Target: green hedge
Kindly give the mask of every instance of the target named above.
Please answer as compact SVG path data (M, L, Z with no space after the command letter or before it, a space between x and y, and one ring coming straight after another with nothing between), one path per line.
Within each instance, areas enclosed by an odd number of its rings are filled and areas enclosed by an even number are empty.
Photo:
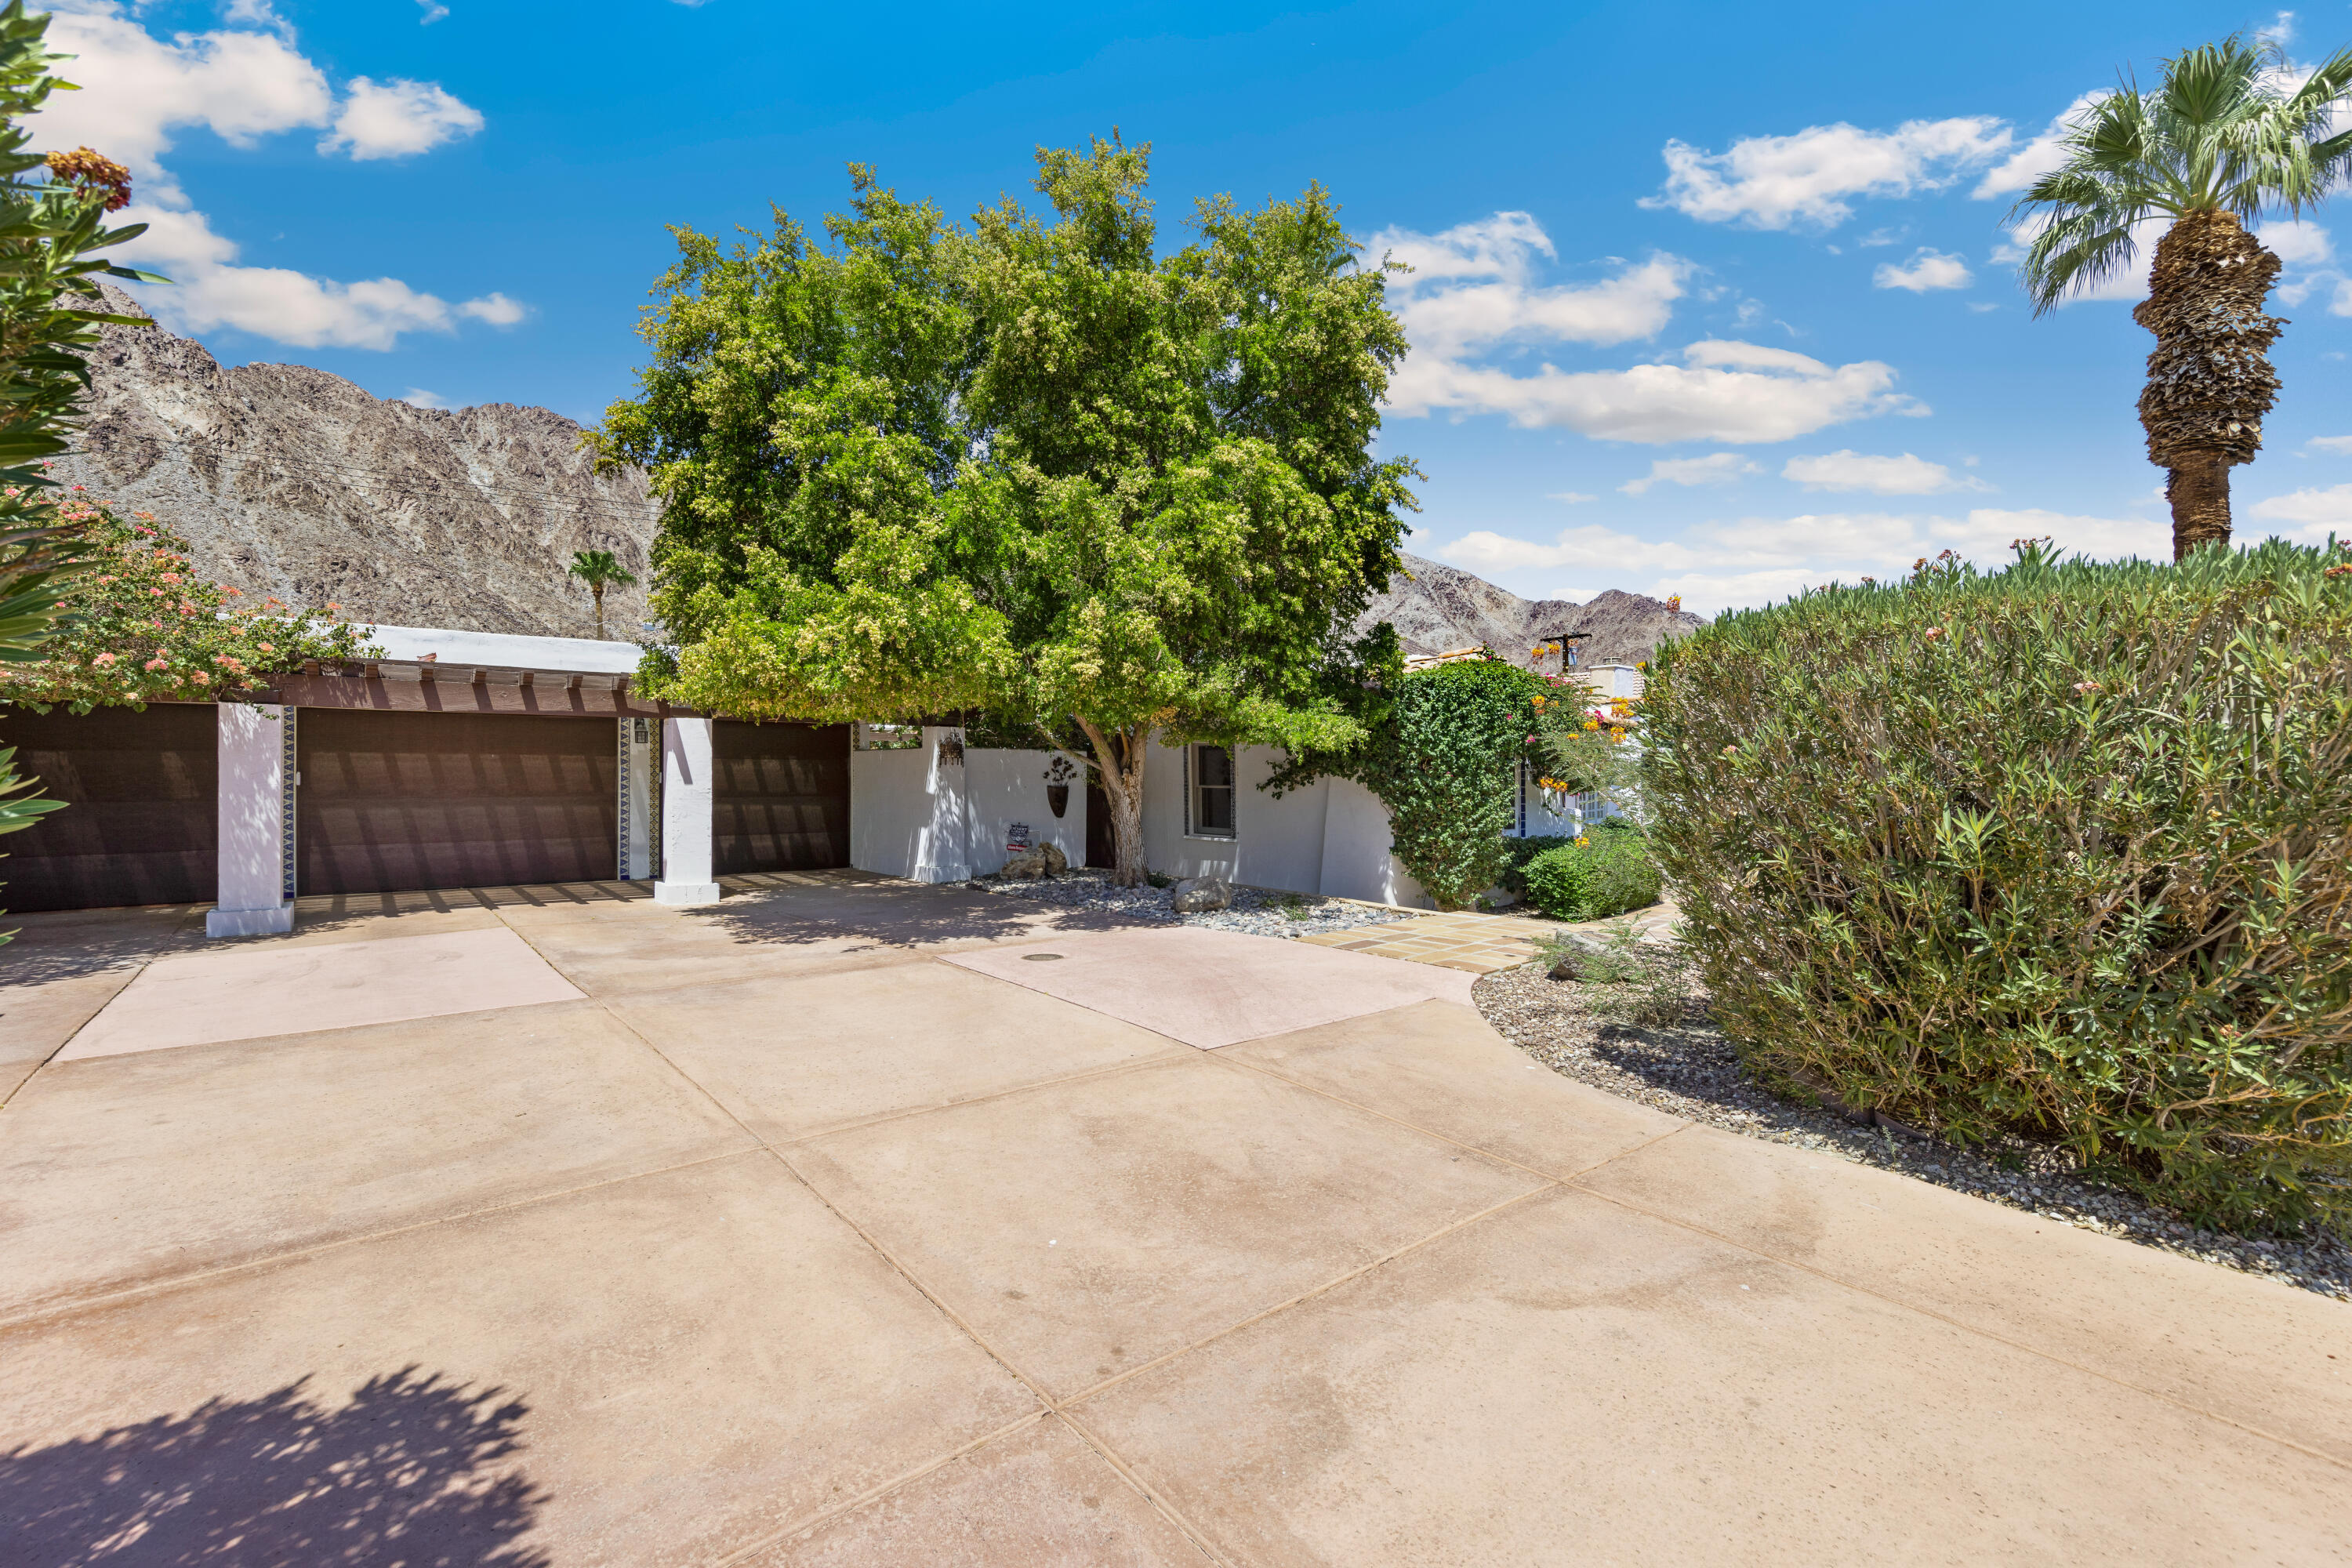
M2181 564L2059 563L2031 544L2007 570L1987 575L1943 560L1900 586L1834 588L1719 621L1660 652L1643 705L1654 839L1724 1024L1753 1068L1784 1086L1828 1091L1966 1143L2020 1137L2063 1142L2091 1167L2205 1220L2256 1230L2352 1219L2352 576L2342 554L2273 542L2240 552L2202 552Z
M1495 885L1523 897L1527 897L1526 871L1530 862L1544 852L1570 844L1573 839L1564 835L1538 835L1504 839L1503 847L1504 862Z
M1593 827L1582 841L1560 839L1528 860L1522 875L1528 899L1540 912L1556 919L1577 921L1605 919L1657 902L1661 889L1661 874L1642 833L1627 825L1607 822Z

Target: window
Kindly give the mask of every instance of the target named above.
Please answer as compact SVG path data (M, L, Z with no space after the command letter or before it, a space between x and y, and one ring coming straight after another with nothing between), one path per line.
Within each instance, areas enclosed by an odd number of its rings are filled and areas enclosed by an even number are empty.
M1234 771L1231 752L1221 747L1200 743L1187 748L1189 784L1188 797L1188 834L1192 837L1229 838L1234 837Z

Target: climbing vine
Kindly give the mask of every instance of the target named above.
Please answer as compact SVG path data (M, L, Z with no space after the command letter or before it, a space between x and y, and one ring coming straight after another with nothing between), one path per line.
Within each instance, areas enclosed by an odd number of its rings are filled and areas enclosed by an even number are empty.
M1517 766L1538 757L1539 714L1559 700L1554 682L1494 657L1447 663L1408 673L1368 700L1366 743L1347 752L1297 754L1268 784L1278 794L1324 773L1351 778L1377 794L1391 813L1392 852L1442 910L1463 908L1496 882L1506 861L1505 834L1512 826Z

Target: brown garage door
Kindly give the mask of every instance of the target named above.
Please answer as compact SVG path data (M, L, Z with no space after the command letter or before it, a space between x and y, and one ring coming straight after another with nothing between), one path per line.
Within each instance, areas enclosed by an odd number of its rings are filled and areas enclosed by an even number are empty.
M848 865L848 727L751 723L720 720L713 725L713 874L826 868Z
M210 705L154 703L142 711L104 708L79 717L61 709L41 715L19 708L0 709L0 746L15 746L17 773L40 777L34 794L70 803L35 826L0 838L0 908L19 912L211 900L215 895L217 825L215 710Z
M617 871L617 731L614 720L303 709L298 718L297 847L300 893L367 892L613 879Z

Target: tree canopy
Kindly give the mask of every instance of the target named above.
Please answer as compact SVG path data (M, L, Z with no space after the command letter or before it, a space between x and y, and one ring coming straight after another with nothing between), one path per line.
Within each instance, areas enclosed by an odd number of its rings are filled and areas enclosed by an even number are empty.
M779 212L772 234L730 251L688 229L641 329L653 353L636 397L615 404L591 439L604 460L645 463L664 505L653 601L674 646L648 656L645 687L674 700L752 718L890 720L978 710L1053 743L1082 732L1112 806L1121 877L1140 878L1142 757L1150 737L1326 747L1359 736L1342 698L1395 663L1393 635L1351 639L1351 623L1397 568L1412 461L1375 455L1380 404L1406 341L1384 302L1386 263L1362 264L1322 188L1247 211L1223 197L1198 204L1190 244L1161 257L1148 187L1148 150L1113 140L1079 151L1040 150L1036 183L1050 216L1007 199L956 226L854 168L852 211L827 219L823 247Z

